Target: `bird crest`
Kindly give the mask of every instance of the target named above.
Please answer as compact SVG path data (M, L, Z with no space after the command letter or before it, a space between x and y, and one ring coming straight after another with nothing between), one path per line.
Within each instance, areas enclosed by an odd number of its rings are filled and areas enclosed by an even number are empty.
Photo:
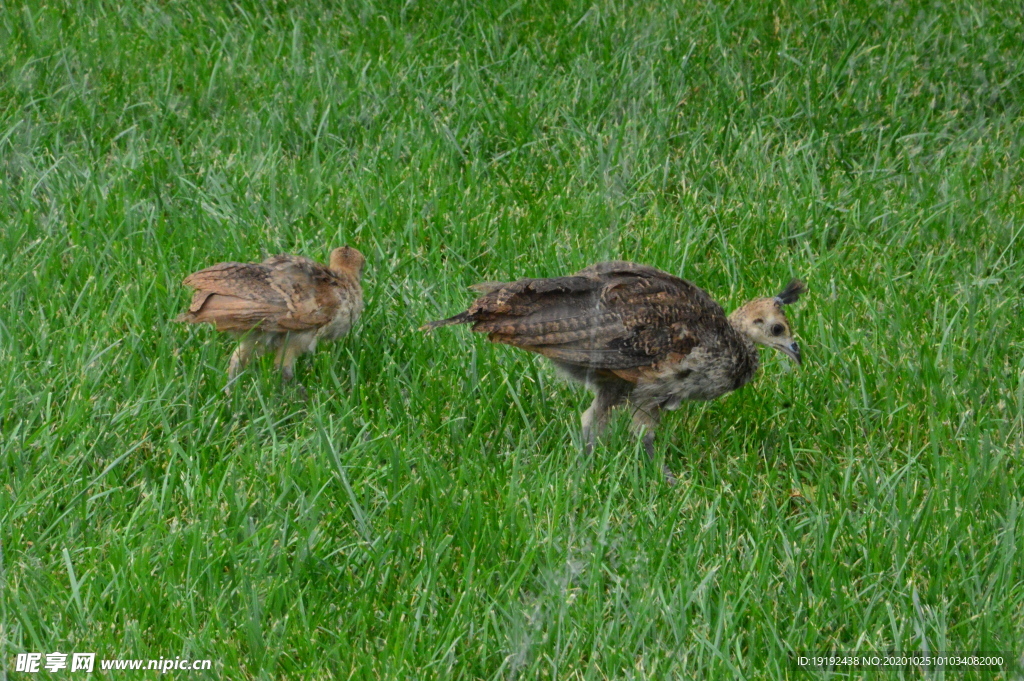
M807 292L807 286L801 281L794 278L787 285L782 292L775 297L775 301L781 305L786 305L794 303L798 300L801 295Z

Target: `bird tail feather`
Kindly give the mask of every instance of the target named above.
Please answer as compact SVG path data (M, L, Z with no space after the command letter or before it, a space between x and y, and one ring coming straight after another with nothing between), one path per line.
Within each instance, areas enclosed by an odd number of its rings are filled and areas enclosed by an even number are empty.
M469 289L481 294L489 294L502 288L508 285L508 282L490 281L479 283L469 286Z
M420 330L428 332L440 327L460 324L472 321L469 312L467 311L446 319L430 322L420 327Z

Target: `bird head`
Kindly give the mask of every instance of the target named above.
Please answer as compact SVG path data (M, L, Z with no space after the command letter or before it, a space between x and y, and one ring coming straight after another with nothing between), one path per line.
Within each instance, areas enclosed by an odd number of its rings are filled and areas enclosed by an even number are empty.
M769 298L758 298L747 303L732 313L730 320L734 327L755 343L773 348L785 354L800 365L801 359L799 346L794 339L790 326L782 307L797 301L800 295L807 291L806 286L799 280L793 279L779 295Z
M348 274L354 276L357 280L360 278L365 259L361 253L357 250L348 246L343 246L333 250L330 255L329 267L333 272Z

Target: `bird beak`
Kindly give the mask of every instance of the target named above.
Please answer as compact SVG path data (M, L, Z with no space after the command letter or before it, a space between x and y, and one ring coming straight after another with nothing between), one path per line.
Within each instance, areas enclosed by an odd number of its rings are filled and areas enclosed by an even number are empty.
M802 364L801 354L799 346L795 341L787 345L779 346L779 350L795 361L798 365Z

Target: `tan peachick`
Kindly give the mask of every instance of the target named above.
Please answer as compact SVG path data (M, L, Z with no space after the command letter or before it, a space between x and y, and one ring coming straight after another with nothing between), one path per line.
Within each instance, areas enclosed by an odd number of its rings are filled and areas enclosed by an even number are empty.
M346 334L357 320L363 308L363 299L360 281L365 259L356 249L344 245L331 252L328 266L306 258L292 255L275 255L259 263L224 262L191 274L183 280L183 285L196 289L189 309L174 320L195 324L207 323L241 340L230 358L228 387L253 356L276 350L275 367L279 369L285 382L293 380L295 359L302 354L315 351L318 342L336 339Z
M801 354L782 306L794 303L807 288L794 278L778 296L754 299L727 316L720 305L695 284L648 266L622 261L595 263L571 276L478 284L470 288L482 294L464 313L424 325L423 330L469 322L474 332L487 333L489 340L522 348L548 357L564 375L587 386L596 396L582 416L583 441L589 453L606 424L610 409L627 402L632 409L633 427L649 456L653 457L655 432L663 410L676 410L684 400L710 400L739 388L751 380L759 365L758 345L776 349L800 364Z

